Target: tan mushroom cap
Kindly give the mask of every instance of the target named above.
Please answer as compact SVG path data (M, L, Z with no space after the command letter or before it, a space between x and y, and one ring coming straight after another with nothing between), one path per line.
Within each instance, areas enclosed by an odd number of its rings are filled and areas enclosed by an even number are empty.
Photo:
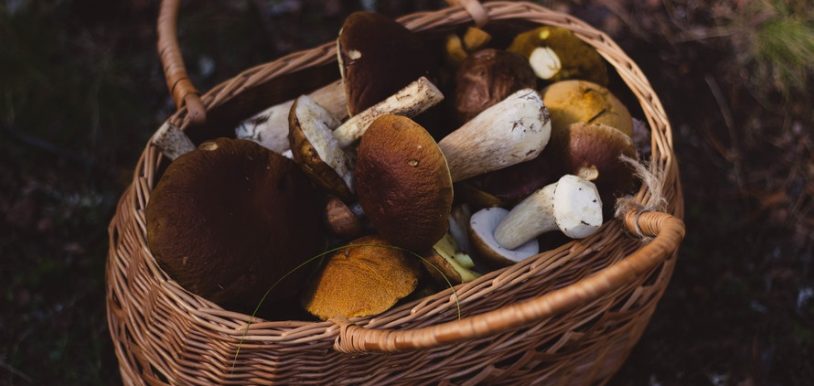
M413 292L417 286L419 273L416 259L377 236L367 236L351 242L348 247L341 250L332 255L314 283L311 290L305 296L304 303L308 312L323 320L338 317L352 318L376 315L390 309L399 300Z
M362 137L357 153L355 172L356 191L359 202L376 230L381 236L395 245L419 252L426 251L446 233L453 199L452 180L446 160L437 144L425 129L407 117L392 115L384 115L373 122Z
M320 251L323 242L321 208L313 203L320 201L320 195L296 164L251 141L222 138L201 144L199 148L180 157L170 164L151 195L146 210L147 240L150 250L167 273L186 289L220 304L255 307L268 288L286 273ZM295 272L271 292L271 300L294 296L299 289L300 272Z
M349 112L352 116L385 99L421 76L428 76L433 66L433 59L418 36L400 24L382 15L371 12L354 12L346 18L337 40L337 52L340 69L344 82Z
M543 101L545 105L549 110L552 122L552 143L559 143L572 123L582 122L608 125L617 129L629 136L632 134L632 118L627 108L606 88L594 83L578 80L568 80L554 83L542 91Z

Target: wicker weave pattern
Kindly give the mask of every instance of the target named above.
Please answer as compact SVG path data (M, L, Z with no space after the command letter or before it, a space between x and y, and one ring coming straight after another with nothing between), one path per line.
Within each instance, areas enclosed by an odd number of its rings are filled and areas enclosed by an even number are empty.
M398 350L386 341L390 333L380 334L366 329L392 329L400 332L456 320L455 302L450 289L374 317L350 321L308 322L267 322L229 311L184 290L160 269L146 245L144 210L161 163L167 162L154 147L147 145L136 167L132 184L122 197L110 227L110 248L107 272L108 322L125 385L186 385L300 383L365 384L402 383L474 384L479 382L509 384L578 384L605 383L620 366L646 326L670 278L683 226L668 216L650 213L607 223L597 235L585 240L574 242L456 287L464 318L475 328L489 332L454 344L437 344L437 336L429 338L426 349L386 353L344 353L339 351ZM681 217L683 207L669 124L660 102L643 74L610 38L575 18L526 2L493 2L483 4L491 20L520 19L568 28L599 51L617 71L638 98L652 131L652 168L659 172L668 204L667 212ZM201 99L207 110L271 79L302 68L335 61L334 44L328 43L248 70L208 91ZM572 305L546 314L530 325L484 324L483 320L469 317L516 305L520 301L549 293L557 288L566 290L561 300ZM469 14L459 6L438 11L414 14L399 19L410 29L423 30L471 22ZM631 256L649 263L639 266L645 273L639 274L628 265L614 266L624 280L622 285L609 284L606 292L596 295L594 287L573 284ZM170 122L185 128L191 122L184 108L170 118ZM644 235L661 236L646 244L626 231L638 225ZM644 205L651 203L650 192L644 187L636 197ZM503 320L514 321L524 315L506 315ZM672 236L665 241L660 234L669 228ZM241 340L239 356L231 366ZM409 337L420 340L426 333Z

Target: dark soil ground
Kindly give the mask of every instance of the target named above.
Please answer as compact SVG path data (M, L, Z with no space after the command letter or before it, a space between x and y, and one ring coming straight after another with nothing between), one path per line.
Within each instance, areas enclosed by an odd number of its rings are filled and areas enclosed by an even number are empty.
M728 0L714 3L691 0L546 1L542 3L571 12L611 34L648 75L671 117L685 190L688 232L673 279L643 338L612 384L626 385L808 385L814 377L814 118L810 77L814 60L814 5L809 1ZM104 268L107 245L106 226L144 142L172 109L154 49L157 1L5 0L0 7L0 249L0 385L107 385L120 383L104 315ZM440 1L388 1L244 0L189 2L182 11L181 40L194 83L204 90L248 67L332 39L346 13L367 5L391 15L441 7Z

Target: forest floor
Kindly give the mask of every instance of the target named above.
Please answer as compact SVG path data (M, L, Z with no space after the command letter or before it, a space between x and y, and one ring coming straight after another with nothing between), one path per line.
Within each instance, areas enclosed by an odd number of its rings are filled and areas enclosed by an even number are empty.
M568 11L609 33L640 66L661 98L672 123L685 194L687 233L672 281L642 339L612 384L626 385L804 385L814 378L814 117L811 73L814 60L814 4L809 0L708 2L695 0L597 1L542 1L545 5ZM117 200L127 183L140 150L152 131L173 109L155 52L156 1L5 0L0 7L0 189L0 385L58 384L107 385L120 383L106 323L104 271L107 248L106 229ZM345 15L365 4L391 16L443 6L440 1L244 0L225 2L188 2L182 12L181 41L194 83L203 91L253 65L332 39Z

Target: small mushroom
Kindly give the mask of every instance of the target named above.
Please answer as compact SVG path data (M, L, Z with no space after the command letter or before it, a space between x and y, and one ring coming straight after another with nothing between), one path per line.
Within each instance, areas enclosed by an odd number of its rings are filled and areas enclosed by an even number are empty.
M623 155L633 159L637 158L636 148L631 138L613 127L602 124L573 123L569 129L569 141L565 150L565 155L564 159L567 172L591 181L595 184L602 198L602 202L606 203L605 214L610 215L614 205L615 199L632 192L636 185L635 173L632 167L619 158Z
M355 174L357 197L368 219L382 237L397 246L420 252L427 250L439 240L447 231L452 202L452 180L444 155L429 133L422 127L407 117L395 115L383 115L372 123L362 138L358 147Z
M294 99L269 107L269 108L240 123L235 130L236 138L254 141L275 152L282 154L290 148L288 136L289 130L289 115ZM347 116L347 104L344 91L344 87L341 80L336 81L309 94L310 98L329 112L334 119L341 121Z
M348 239L359 236L363 230L361 221L351 208L346 205L343 201L336 197L332 197L327 200L325 211L326 215L326 222L332 233L340 237Z
M400 24L380 14L369 12L354 12L346 18L337 40L337 53L340 69L344 82L348 109L351 116L355 115L392 95L419 77L428 76L434 66L434 59L418 36Z
M413 292L417 288L419 271L415 258L404 251L391 245L378 236L368 236L356 240L332 255L304 298L305 307L308 312L323 320L338 317L350 318L377 315L393 307L398 301Z
M521 55L526 58L537 76L544 80L556 81L570 79L583 79L604 85L608 84L608 74L607 67L601 57L595 49L580 39L571 31L563 28L550 26L544 26L517 35L507 50Z
M474 52L484 47L492 40L492 36L487 32L477 27L469 26L464 34L463 41L463 45L465 49L469 52Z
M531 89L524 89L516 92L480 113L474 118L441 140L439 145L447 159L454 181L459 181L491 171L505 168L537 157L547 144L551 133L551 121L542 100L537 92Z
M182 155L192 151L195 149L195 145L183 131L166 121L156 132L151 139L151 143L152 143L161 150L164 155L171 160L174 160Z
M474 263L469 255L459 251L453 238L449 233L436 243L429 254L425 255L422 261L431 277L439 284L447 284L447 280L453 284L459 284L473 280L480 276L480 275L472 270Z
M498 243L495 238L495 231L498 226L510 212L502 208L494 207L482 209L471 216L469 229L470 239L474 248L478 255L493 264L500 266L505 266L513 264L535 255L539 252L539 246L537 240L531 240L522 245L512 249L505 248Z
M552 143L562 144L569 127L573 123L599 123L608 125L617 129L629 136L631 135L633 122L630 114L626 107L607 89L597 84L579 80L568 80L554 83L542 91L543 101L550 112L552 125Z
M448 63L454 66L460 65L470 52L474 52L482 48L491 41L491 36L488 32L476 27L469 27L464 34L463 39L457 34L451 34L447 35L445 42L446 58Z
M331 130L340 124L329 112L320 106L307 96L300 96L292 106L289 116L289 137L293 158L316 183L331 192L347 200L351 200L353 187L350 162L346 154L340 147Z
M589 181L573 175L564 175L556 183L548 185L534 193L512 209L506 217L500 223L495 231L495 238L500 245L507 248L516 248L544 233L556 230L560 230L567 236L574 239L579 239L587 237L595 233L602 224L602 203L595 185Z
M256 306L270 285L320 250L324 241L321 230L322 212L314 203L320 201L320 194L295 163L253 142L242 140L221 138L201 144L199 148L178 158L170 164L151 194L145 211L147 243L152 254L168 274L183 287L216 303L246 307ZM301 272L297 271L276 287L270 296L278 300L293 296L299 291Z
M412 117L420 114L443 100L444 96L436 86L425 77L421 77L394 94L349 119L336 129L333 134L341 147L348 147L361 137L373 121L384 114L394 114Z
M536 79L530 67L522 57L516 54L496 49L483 49L467 57L457 70L454 107L459 123L465 123L486 109L498 103L516 91L526 88L536 88Z

